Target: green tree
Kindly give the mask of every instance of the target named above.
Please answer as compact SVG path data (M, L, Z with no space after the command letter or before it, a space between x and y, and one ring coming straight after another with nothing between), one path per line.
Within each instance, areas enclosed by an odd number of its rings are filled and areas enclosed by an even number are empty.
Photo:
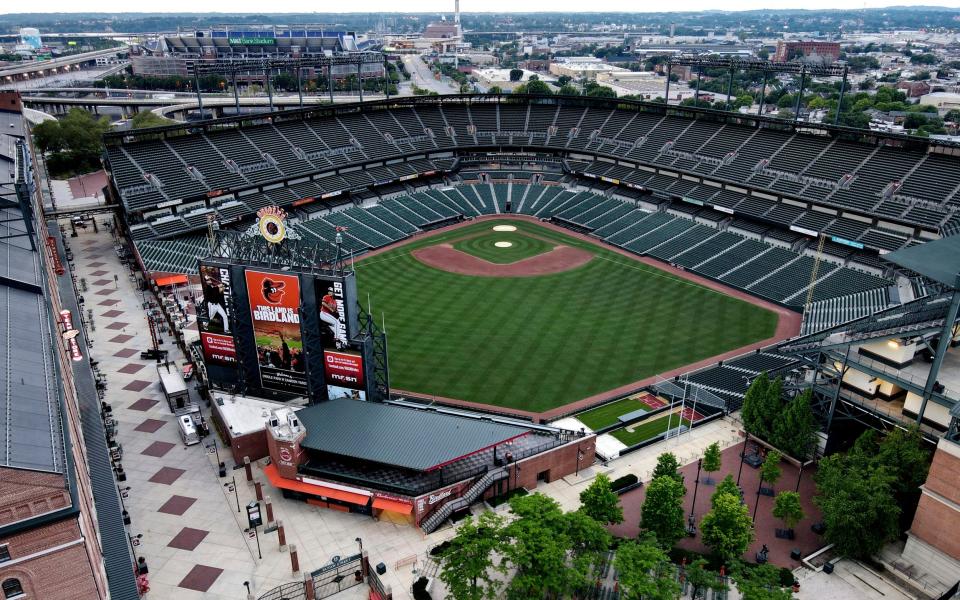
M703 518L700 525L700 529L703 542L718 556L726 562L738 557L744 553L754 538L753 524L746 505L742 504L739 497L727 493L718 494L712 499L713 507Z
M568 84L572 81L572 77L567 75L562 75L557 78L557 84L561 87L562 87Z
M842 555L857 558L866 558L878 551L883 544L896 538L899 532L898 522L901 511L894 494L895 478L887 468L871 463L868 458L852 451L846 455L836 454L825 458L820 462L814 479L817 487L817 494L813 500L821 510L826 528L825 539L835 545L835 550Z
M527 599L548 594L557 598L569 592L580 580L576 571L569 568L568 557L572 544L566 530L567 523L558 503L551 498L537 493L531 495L512 498L510 502L511 511L517 518L504 528L509 543L504 544L502 553L505 560L516 572L506 588L506 598L512 600Z
M612 537L604 525L579 510L563 514L563 533L568 537L571 554L573 571L572 575L576 577L576 582L571 584L574 589L589 585L593 565L599 565L610 547Z
M727 475L716 487L714 493L711 497L711 506L716 509L716 500L720 495L727 494L731 495L739 499L741 498L740 488L735 482L732 475Z
M687 581L691 587L691 598L695 599L704 597L707 590L718 590L725 589L726 585L721 582L718 577L718 573L711 571L706 568L707 562L705 558L700 558L687 565L685 573Z
M677 479L669 476L661 476L655 478L648 484L641 514L641 528L645 531L653 534L663 548L671 547L686 534L683 505L682 505L685 488Z
M74 107L60 121L50 121L37 126L41 131L42 149L53 152L47 161L48 170L55 176L88 172L100 168L100 156L103 150L102 135L111 129L110 122L105 117L97 119L91 113Z
M742 406L741 416L743 421L744 427L749 434L759 436L762 429L762 407L767 395L770 384L769 376L765 370L754 379L745 394Z
M611 88L607 86L597 85L595 84L587 87L586 96L597 97L616 98L617 96L615 91Z
M765 395L761 400L760 409L760 430L757 436L769 441L772 439L773 426L775 421L782 411L783 405L782 399L783 381L781 377L776 377L770 384Z
M573 85L568 83L560 87L557 93L558 95L575 96L580 96L580 91L577 87Z
M607 524L621 523L623 519L623 512L618 496L612 489L609 477L600 473L589 486L580 493L581 506L580 510L600 523Z
M732 577L743 600L789 600L793 598L792 592L781 588L778 568L770 563L748 567L738 562L732 571Z
M48 120L40 123L33 127L32 132L33 139L36 146L42 153L51 152L59 152L64 146L63 133L58 120Z
M469 515L459 526L455 537L450 540L450 544L441 557L439 577L447 587L448 593L453 600L476 600L493 599L497 597L502 583L492 577L492 573L503 570L494 564L493 555L500 549L503 524L503 519L490 511L483 513L475 522Z
M492 87L488 88L487 93L493 95L499 95L504 93L503 89L499 86L490 86Z
M679 470L680 465L678 460L675 455L669 452L665 452L660 454L657 459L657 463L651 477L653 479L664 476L668 476L673 478L682 484L683 482L683 477Z
M655 537L647 536L637 541L629 540L622 542L617 548L614 562L618 575L623 600L674 600L679 594L681 588L672 575L673 567L666 553L657 545Z
M875 456L878 463L888 469L894 478L894 490L899 494L910 494L919 493L919 487L926 481L932 454L927 447L917 427L914 426L908 429L895 428L885 436L879 445Z
M760 472L761 482L765 482L769 483L771 487L774 486L781 476L782 472L779 466L782 456L777 450L771 450L766 456L760 468Z
M708 475L709 480L709 474L718 471L721 467L721 451L718 442L714 442L705 449L701 467Z
M798 493L790 491L783 491L776 495L773 512L773 516L783 522L786 529L793 529L805 516L802 508L800 496Z
M515 88L514 92L520 94L552 95L552 91L548 83L538 80L532 80L528 82L520 85Z
M512 82L516 82L520 81L523 77L523 71L520 69L511 69L509 73L509 80Z
M132 129L136 129L156 127L173 124L174 121L167 119L156 114L151 111L138 111L131 120L130 125Z
M810 455L816 442L817 424L811 407L812 389L807 389L787 404L774 420L771 441L774 445L786 451L789 455L802 461L807 459Z

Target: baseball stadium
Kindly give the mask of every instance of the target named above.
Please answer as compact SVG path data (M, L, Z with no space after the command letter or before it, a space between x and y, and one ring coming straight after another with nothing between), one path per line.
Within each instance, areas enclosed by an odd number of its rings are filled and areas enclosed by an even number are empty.
M737 410L756 375L799 373L802 346L787 341L917 302L939 289L922 272L884 258L949 236L960 230L960 167L955 144L890 134L637 101L578 97L452 95L402 98L246 115L105 135L110 198L120 207L133 256L159 287L180 280L198 286L198 260L210 255L225 235L255 230L258 211L282 209L290 243L311 248L318 267L334 266L356 283L353 311L382 337L379 400L405 411L426 407L517 428L562 441L596 435L596 454L611 458ZM319 469L332 480L358 482L316 459L300 470ZM904 404L892 418L910 422L917 412ZM350 462L351 476L370 470ZM310 368L306 323L302 345Z

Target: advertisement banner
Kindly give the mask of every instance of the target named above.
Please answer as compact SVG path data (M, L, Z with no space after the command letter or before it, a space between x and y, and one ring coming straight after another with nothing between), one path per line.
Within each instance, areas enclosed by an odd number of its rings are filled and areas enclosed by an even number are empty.
M250 306L261 382L262 388L297 394L305 394L307 389L300 322L300 293L298 276L247 270L245 275Z
M201 265L199 269L204 308L208 318L198 323L205 362L209 365L228 366L232 367L236 361L236 353L232 329L231 283L229 268L213 265Z
M330 388L343 388L347 390L365 390L363 357L357 352L342 352L326 350L324 354L324 367L325 379L328 385L328 395L339 391ZM331 398L349 395L356 398L355 394L338 393L337 396L331 395Z
M318 308L321 325L321 335L324 351L331 350L337 351L348 348L347 329L347 311L345 303L345 289L342 280L338 279L329 280L316 278L316 296L320 299Z
M201 331L200 336L205 361L207 365L232 366L236 364L236 353L234 341L233 337Z

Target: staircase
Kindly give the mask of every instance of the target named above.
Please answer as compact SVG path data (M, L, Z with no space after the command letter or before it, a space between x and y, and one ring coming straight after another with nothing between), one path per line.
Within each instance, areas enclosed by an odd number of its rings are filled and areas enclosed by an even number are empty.
M421 522L421 529L426 533L432 533L455 512L470 505L488 489L493 484L509 477L509 470L505 467L501 467L495 470L488 472L479 479L460 497L447 502L438 507Z

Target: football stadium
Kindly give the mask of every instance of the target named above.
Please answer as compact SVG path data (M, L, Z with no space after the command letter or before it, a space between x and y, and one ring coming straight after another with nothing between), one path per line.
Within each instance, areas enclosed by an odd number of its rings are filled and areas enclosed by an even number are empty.
M203 291L198 307L201 341L192 342L213 388L229 395L214 413L240 462L248 443L229 421L229 399L242 395L284 402L306 397L306 409L275 412L253 458L271 456L270 482L289 498L363 514L393 511L429 532L474 502L569 475L599 457L607 461L739 410L751 381L764 372L801 384L808 365L839 365L835 340L868 339L933 302L942 313L946 291L903 253L935 247L960 228L956 210L960 179L955 145L910 137L645 102L578 97L455 95L402 98L247 115L107 135L105 161L135 259L158 289L185 283ZM941 402L921 403L907 396L886 408L881 418L920 423L932 432L947 430L951 418ZM844 395L818 390L815 409L828 424L838 410L865 404L858 382L843 376ZM381 452L387 443L401 450L391 457Z

